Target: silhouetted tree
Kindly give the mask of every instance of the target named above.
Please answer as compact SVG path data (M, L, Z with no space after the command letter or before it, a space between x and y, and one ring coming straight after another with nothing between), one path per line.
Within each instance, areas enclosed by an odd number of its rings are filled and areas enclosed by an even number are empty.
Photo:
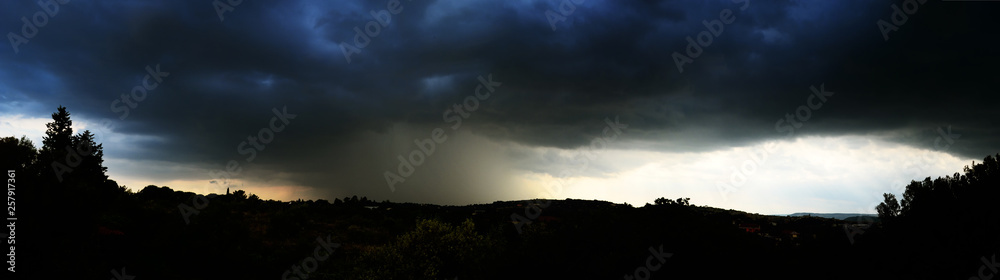
M679 198L675 200L667 199L663 197L654 200L654 204L657 205L677 205L686 206L690 205L689 202L690 198Z
M654 200L654 204L657 205L663 205L672 204L672 201L663 197L662 197Z
M884 198L884 202L880 203L876 208L879 218L883 221L887 221L895 219L900 213L900 206L896 199L895 195L888 193L883 194Z
M908 185L907 185L903 194L903 198L900 200L901 208L901 214L904 215L913 214L915 208L920 208L924 201L930 200L932 182L930 177L926 177L924 181L913 181Z
M0 168L6 169L16 169L19 171L24 172L31 167L32 167L37 159L37 151L32 141L25 136L23 136L19 139L14 137L8 137L0 138L0 154L5 155L0 160Z
M1000 234L1000 208L995 206L995 200L1000 194L1000 166L993 156L987 156L982 163L964 167L964 173L932 179L928 177L921 181L911 181L906 187L897 212L893 203L894 196L885 193L886 201L877 207L880 217L884 222L884 235L879 242L880 250L892 251L911 260L924 260L918 265L913 265L907 270L891 271L895 276L908 279L937 279L963 277L968 275L954 273L954 268L964 266L964 259L974 259L1000 247L1000 242L994 237ZM900 267L909 264L901 260L896 260L887 265ZM934 240L936 244L949 244L945 246L919 245L927 240ZM898 213L893 219L892 213Z
M57 108L57 112L52 114L53 121L46 124L47 129L46 134L43 138L42 146L39 151L39 160L40 170L42 178L52 178L57 179L61 182L63 178L61 172L65 172L65 163L60 161L66 161L68 152L66 151L72 151L73 137L72 121L70 118L70 114L65 107L61 106Z
M69 114L65 107L60 106L52 115L53 121L46 124L46 134L43 138L43 145L39 151L38 161L39 171L42 178L47 178L49 183L59 183L64 185L87 186L97 187L106 185L107 176L106 174L107 168L103 166L103 145L95 142L93 134L89 130L73 136L72 121Z
M676 203L683 206L687 206L690 205L689 202L690 198L678 198L676 201Z
M158 187L154 185L149 185L137 192L138 198L145 200L167 200L171 199L174 195L174 191L168 187Z
M245 200L247 199L247 195L245 191L243 190L237 190L233 192L232 195L236 200Z
M94 135L88 130L85 131L73 137L73 145L81 158L79 165L74 168L73 172L75 177L82 182L98 184L104 183L108 179L107 173L107 167L103 166L103 144L94 143Z

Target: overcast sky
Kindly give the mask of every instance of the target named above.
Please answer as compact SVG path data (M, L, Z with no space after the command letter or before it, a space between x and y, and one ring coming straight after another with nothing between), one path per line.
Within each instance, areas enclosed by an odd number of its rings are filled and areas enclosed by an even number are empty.
M34 1L7 1L0 10L0 29L8 40L0 48L0 131L5 136L29 136L38 146L53 112L62 104L71 112L76 133L89 128L103 144L110 178L135 190L151 184L202 193L224 193L227 187L246 190L267 199L330 199L358 194L369 199L457 205L539 197L593 199L641 205L658 197L690 197L693 204L771 214L802 212L872 212L884 192L900 194L909 180L949 175L1000 150L997 79L998 52L997 3L931 1L912 7L897 1L595 1L376 0L362 1L52 1L40 6ZM240 173L222 173L229 164Z

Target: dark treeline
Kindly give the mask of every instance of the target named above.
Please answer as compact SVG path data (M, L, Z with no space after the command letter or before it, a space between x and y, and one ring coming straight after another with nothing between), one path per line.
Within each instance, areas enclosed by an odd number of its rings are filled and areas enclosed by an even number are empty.
M134 192L108 178L103 163L103 147L88 130L74 135L68 111L61 106L55 114L40 148L24 137L0 138L0 153L4 170L17 170L18 271L47 279L116 279L116 273L143 279L493 279L731 279L735 278L772 279L967 279L995 273L990 266L982 269L1000 250L1000 218L996 204L1000 172L996 158L990 156L954 175L910 183L899 201L890 193L878 208L879 219L856 218L841 220L812 217L768 216L694 205L686 198L658 198L642 207L599 201L571 200L512 201L462 206L444 206L408 203L378 202L355 196L332 200L267 201L241 190L208 196L151 185Z
M994 157L986 157L982 163L964 167L964 172L934 179L928 177L922 181L914 181L907 185L901 199L897 201L894 194L884 194L885 201L876 208L882 223L871 234L870 246L874 248L870 260L886 273L892 272L894 267L907 267L901 273L901 278L966 279L975 276L986 280L998 274L995 257L1000 251L1000 206L996 203L1000 195L1000 166L997 161L999 154ZM876 252L882 252L883 257L874 257ZM979 269L986 264L985 274Z

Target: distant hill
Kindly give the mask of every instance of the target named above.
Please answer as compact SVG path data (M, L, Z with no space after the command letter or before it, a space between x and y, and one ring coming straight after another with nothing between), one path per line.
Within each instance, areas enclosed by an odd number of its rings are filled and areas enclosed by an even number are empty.
M866 216L875 217L879 216L876 214L872 214L850 213L798 213L794 213L786 216L800 217L801 216L811 216L816 217L829 218L843 220L853 217Z

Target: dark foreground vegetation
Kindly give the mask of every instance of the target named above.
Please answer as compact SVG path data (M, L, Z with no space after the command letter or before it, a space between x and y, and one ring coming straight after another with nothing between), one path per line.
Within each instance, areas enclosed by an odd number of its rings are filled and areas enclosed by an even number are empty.
M445 206L371 201L365 198L286 202L262 199L243 191L205 196L149 185L135 193L107 178L102 161L102 148L88 131L73 135L68 113L62 107L54 115L42 147L36 148L27 138L0 138L3 170L17 170L17 275L60 279L254 279L708 279L989 279L998 273L995 258L1000 251L1000 216L996 202L1000 188L1000 166L992 155L950 176L910 183L899 201L890 193L878 208L879 219L858 217L842 220L813 217L768 216L689 204L688 199L658 199L642 207L600 201L568 200L513 201L463 206ZM75 150L80 152L79 160L64 160Z

